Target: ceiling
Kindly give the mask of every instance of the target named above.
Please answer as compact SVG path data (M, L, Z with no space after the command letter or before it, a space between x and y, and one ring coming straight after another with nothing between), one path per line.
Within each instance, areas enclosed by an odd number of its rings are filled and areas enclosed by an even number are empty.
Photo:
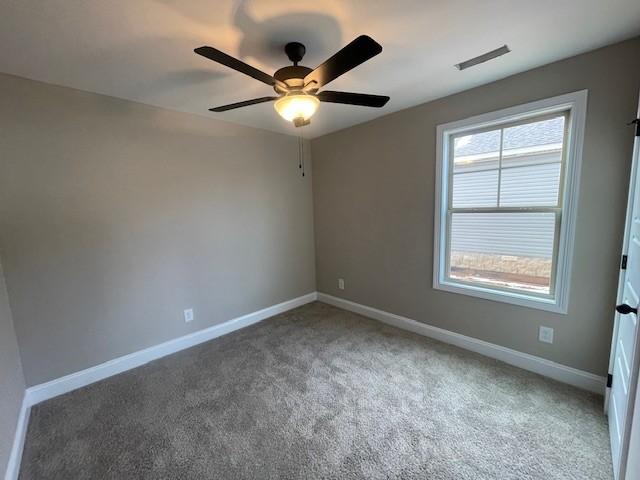
M204 44L213 46L270 73L289 63L282 49L289 40L305 43L308 52L302 63L313 68L360 34L369 34L385 48L381 54L330 84L329 89L388 95L392 100L381 110L324 103L302 134L311 138L560 59L640 35L640 3L636 0L407 0L386 1L362 0L108 0L0 0L0 71L24 77L290 134L300 133L279 117L269 103L218 114L208 112L209 107L272 94L270 87L194 54L193 49ZM505 56L460 73L453 65L506 44L513 50Z

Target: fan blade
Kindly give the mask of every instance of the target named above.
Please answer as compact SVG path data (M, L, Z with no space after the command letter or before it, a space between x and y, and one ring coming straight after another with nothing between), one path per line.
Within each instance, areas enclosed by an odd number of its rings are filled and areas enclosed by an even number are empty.
M373 107L379 108L385 105L391 97L386 96L374 95L357 93L333 91L323 91L317 94L318 99L323 102L337 103Z
M315 88L319 88L366 61L383 51L381 46L366 34L358 37L319 66L305 77L304 81L305 85L311 82L315 82Z
M275 100L280 97L274 96L270 96L268 97L262 97L245 101L235 103L222 106L216 107L209 109L210 111L215 112L222 112L251 105L262 103Z
M273 86L277 84L286 89L286 85L282 82L276 79L270 75L249 65L214 48L209 46L203 46L195 49L194 52L204 57L238 71L258 80L268 85Z

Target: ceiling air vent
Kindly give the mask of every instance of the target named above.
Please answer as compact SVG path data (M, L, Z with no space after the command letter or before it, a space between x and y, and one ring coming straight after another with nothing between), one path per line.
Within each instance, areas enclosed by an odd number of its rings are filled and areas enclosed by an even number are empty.
M455 65L456 69L463 70L496 58L510 52L511 51L507 45L503 45L502 47L496 49L481 55L465 61Z

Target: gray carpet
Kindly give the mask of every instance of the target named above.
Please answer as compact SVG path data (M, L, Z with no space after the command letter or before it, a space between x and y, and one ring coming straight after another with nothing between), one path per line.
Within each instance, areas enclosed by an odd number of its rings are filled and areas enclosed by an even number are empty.
M32 409L20 478L25 479L426 479L612 479L607 427L602 411L602 398L463 350L408 333L324 304L313 303L253 326L38 405Z

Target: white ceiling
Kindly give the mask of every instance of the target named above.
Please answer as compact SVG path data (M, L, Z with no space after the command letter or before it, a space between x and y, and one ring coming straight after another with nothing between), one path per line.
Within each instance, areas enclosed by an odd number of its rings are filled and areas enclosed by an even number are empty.
M269 86L193 54L193 47L211 45L270 73L289 62L281 48L289 41L300 41L308 47L303 64L314 67L360 34L369 34L383 46L383 53L330 84L329 89L389 95L391 100L382 110L323 103L310 126L304 128L304 137L314 137L595 48L640 35L640 0L313 0L0 0L0 71L24 77L286 133L299 133L289 124L279 118L269 103L215 115L207 111L209 107L271 94ZM461 73L453 65L507 43L513 51L507 55Z

